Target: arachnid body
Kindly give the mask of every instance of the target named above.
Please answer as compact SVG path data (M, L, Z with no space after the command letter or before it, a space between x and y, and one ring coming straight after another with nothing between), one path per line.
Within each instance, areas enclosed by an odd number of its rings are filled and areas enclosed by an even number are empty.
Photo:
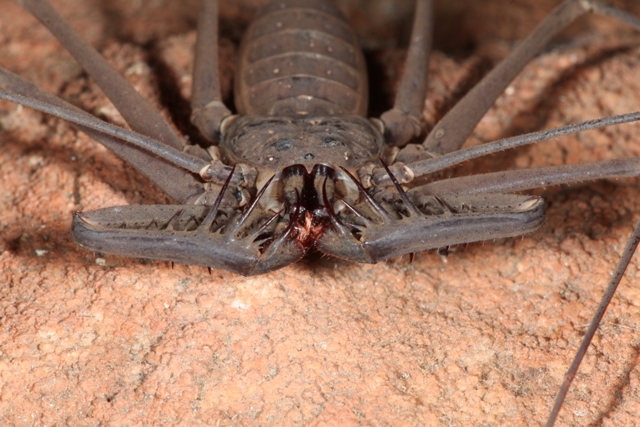
M270 3L262 7L243 36L234 82L236 115L223 104L219 73L217 1L204 1L200 12L193 78L191 121L212 144L205 148L182 141L167 122L94 50L75 33L46 2L26 0L21 2L56 35L101 87L135 132L111 126L48 94L15 75L2 72L3 98L58 116L109 148L146 176L176 202L168 205L123 206L76 214L72 227L75 241L93 251L195 264L251 275L272 271L301 259L310 248L350 261L374 263L396 256L465 243L526 234L539 228L545 219L542 198L512 194L517 191L590 179L636 176L640 170L638 159L619 159L583 165L560 166L484 174L458 178L438 179L439 172L468 160L569 133L638 120L640 114L629 114L503 140L473 148L460 149L481 118L524 66L567 25L589 11L614 16L640 28L640 21L631 15L595 2L566 1L556 8L520 45L485 77L436 124L421 144L408 144L421 135L432 34L432 4L429 0L418 1L403 73L393 105L378 118L368 119L368 82L365 61L354 32L338 9L329 2L295 0Z
M408 376L410 377L404 377L402 372L399 372L398 374L398 378L396 379L400 380L403 379L403 381L409 381L410 384L412 380L408 380L408 378L413 378L417 377L418 373L416 372L410 373L412 374ZM462 255L463 257L463 259L459 261L454 261L450 260L448 265L450 266L452 262L456 264L455 265L459 267L460 265L460 261L463 261L466 257L466 255ZM505 366L509 363L508 360L505 360L501 358L498 362L503 365L500 366ZM421 301L426 301L426 299L422 299L427 297L427 295L425 295L421 297L420 298ZM100 206L107 206L110 204L104 204ZM437 358L433 360L436 360L438 357L439 356L434 355L434 357ZM427 294L431 294L432 297L434 295L429 292L427 292ZM400 386L399 384L398 387L402 388L401 384ZM74 191L72 188L70 192L72 192ZM391 266L391 268L395 268L395 266ZM434 344L434 348L438 346ZM524 374L525 378L528 374ZM363 413L367 413L366 409ZM343 263L342 263L341 265L347 265ZM522 243L518 243L521 245L524 244ZM429 264L432 261L428 261ZM37 173L37 171L33 172L36 173ZM357 299L355 296L354 299ZM98 171L100 170L98 167ZM83 184L81 183L81 185L85 185ZM528 243L524 243L526 245ZM58 235L61 235L61 231L60 234ZM507 356L502 355L505 357ZM55 145L55 140L54 143ZM521 285L524 286L526 285Z

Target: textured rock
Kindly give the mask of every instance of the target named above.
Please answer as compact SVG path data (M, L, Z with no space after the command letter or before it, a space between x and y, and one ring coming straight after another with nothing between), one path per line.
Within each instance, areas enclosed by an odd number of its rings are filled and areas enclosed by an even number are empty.
M43 425L345 425L530 425L545 420L558 388L635 221L640 218L637 180L615 180L540 190L548 202L548 223L533 235L455 248L447 259L432 253L418 254L413 264L405 257L373 266L352 264L329 258L312 258L265 276L245 278L221 271L108 256L101 258L76 246L69 237L72 212L120 204L163 201L162 194L98 144L56 120L5 102L0 105L0 424L10 426ZM640 38L609 20L579 23L558 46L535 60L483 120L469 142L473 144L517 133L640 109ZM59 0L54 5L113 62L142 93L158 102L180 130L187 133L191 51L194 40L192 3L154 2L147 18L128 2ZM564 425L631 426L640 416L640 335L639 259L635 259L592 345L560 416ZM454 61L452 52L434 54L426 116L433 123L487 63L505 54L525 29L528 16L541 17L552 2L495 1L470 17L455 2L438 16L461 23L445 46L461 57L459 49L472 46L474 53ZM46 32L13 3L3 2L0 17L0 64L107 120L123 124L112 106ZM457 174L638 156L640 125L625 125L560 139L463 165ZM252 1L223 6L223 73L228 88L237 35L253 9ZM401 51L390 48L369 55L379 66L380 94L390 94L393 76L401 70ZM380 17L356 15L358 2L345 5L371 47L387 37ZM584 28L599 29L586 37L573 36ZM439 30L438 41L446 38L447 30Z

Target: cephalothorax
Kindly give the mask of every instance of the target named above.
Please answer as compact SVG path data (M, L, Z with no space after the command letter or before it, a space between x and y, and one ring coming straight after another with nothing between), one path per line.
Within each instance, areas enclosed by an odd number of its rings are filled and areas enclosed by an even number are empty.
M462 243L524 234L540 227L544 220L543 203L539 197L506 194L513 191L587 179L638 175L638 159L633 159L473 176L423 184L428 174L478 156L562 134L637 119L633 114L504 140L460 151L462 144L497 96L551 37L584 12L594 10L620 17L640 27L634 18L618 10L587 1L566 0L507 58L438 123L422 144L406 144L420 135L430 43L431 1L419 0L405 68L393 108L377 119L365 119L368 96L364 60L354 34L338 10L328 2L293 0L273 2L262 8L247 31L241 47L235 82L235 115L221 102L217 54L217 1L204 1L199 21L192 105L192 121L210 141L220 141L207 149L185 145L164 120L88 45L81 40L46 2L39 0L22 0L22 4L49 27L103 89L135 132L111 126L44 92L4 70L0 76L4 98L42 110L65 119L118 154L178 202L174 205L123 206L76 214L73 224L74 239L93 251L203 265L247 275L260 274L299 260L313 246L324 253L359 262L374 263L394 256Z

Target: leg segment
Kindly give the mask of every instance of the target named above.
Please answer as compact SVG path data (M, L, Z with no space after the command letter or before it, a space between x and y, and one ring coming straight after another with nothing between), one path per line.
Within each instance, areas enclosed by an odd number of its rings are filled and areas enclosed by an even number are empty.
M418 0L417 2L410 43L403 73L395 100L393 108L382 114L381 119L385 126L385 139L390 145L403 146L413 138L419 136L422 130L422 113L426 96L427 79L429 58L432 41L432 0Z
M466 95L454 108L450 110L431 132L423 144L426 151L435 154L445 154L459 149L464 143L482 117L512 80L516 77L525 65L558 33L577 18L587 12L595 12L613 16L630 24L640 29L640 20L618 9L587 0L566 0L549 14L519 46Z
M640 222L638 222L635 227L633 232L626 245L619 262L596 312L571 365L567 372L551 413L545 427L553 427L571 384L586 353L609 305L624 274L635 252L640 241Z
M432 195L451 194L468 194L505 193L516 192L548 186L574 183L589 180L640 176L640 158L635 157L626 159L618 159L598 162L568 165L564 165L509 171L505 171L447 179L430 183L415 189L421 193Z
M162 117L118 72L114 70L100 54L83 40L59 15L46 0L19 0L18 2L48 28L97 83L132 128L136 131L178 149L182 149L184 145L179 137Z
M65 119L92 138L101 143L146 176L174 200L183 201L203 191L202 184L195 175L210 164L206 161L150 138L135 134L125 129L109 124L98 119L59 98L38 88L27 81L0 68L0 97L20 104L37 103L41 105L27 105L53 115ZM138 136L137 141L130 138Z
M232 114L222 101L220 87L218 44L218 0L202 0L201 10L198 21L198 30L193 77L192 99L191 103L192 109L191 121L208 140L218 140L222 121Z
M544 130L516 136L472 147L466 148L436 157L417 161L408 164L396 163L388 169L381 167L373 169L371 183L376 186L391 185L391 172L400 183L410 183L414 178L419 177L448 168L469 160L485 156L506 150L552 139L564 135L621 124L640 121L640 112L635 112L598 119L552 129Z

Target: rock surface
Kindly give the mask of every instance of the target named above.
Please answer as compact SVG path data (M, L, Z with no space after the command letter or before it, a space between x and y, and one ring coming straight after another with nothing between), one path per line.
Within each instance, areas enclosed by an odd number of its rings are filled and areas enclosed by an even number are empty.
M3 426L64 425L376 426L445 425L531 425L545 420L563 377L640 212L637 179L602 181L536 191L547 199L548 220L542 230L524 237L453 248L448 258L421 252L411 264L406 256L376 265L357 265L330 258L309 259L267 275L251 278L196 267L95 255L76 246L69 235L72 212L121 204L165 201L162 194L103 147L59 121L3 101L0 106L0 420ZM527 68L479 125L469 143L474 144L514 134L640 109L640 37L609 19L583 20ZM156 101L180 131L193 134L187 123L195 2L154 1L145 15L138 2L57 0L54 4L142 93ZM640 418L640 276L635 258L581 368L560 418L563 425L629 426ZM556 1L522 2L491 0L484 9L464 10L462 0L438 11L441 22L458 22L456 30L438 30L439 49L434 55L425 119L432 124L460 95L486 63L501 57ZM0 17L0 64L108 121L124 124L114 108L49 34L14 3L3 1ZM640 156L640 125L625 125L559 139L457 167L456 174ZM402 70L402 51L381 41L397 36L378 14L361 14L362 1L343 5L368 45L379 50L367 55L380 66L377 96L392 93L395 74ZM228 97L237 37L253 11L255 2L245 1L222 6L223 76ZM406 8L380 1L379 9L403 14ZM640 7L631 1L619 3L640 15ZM373 101L387 107L386 98Z

